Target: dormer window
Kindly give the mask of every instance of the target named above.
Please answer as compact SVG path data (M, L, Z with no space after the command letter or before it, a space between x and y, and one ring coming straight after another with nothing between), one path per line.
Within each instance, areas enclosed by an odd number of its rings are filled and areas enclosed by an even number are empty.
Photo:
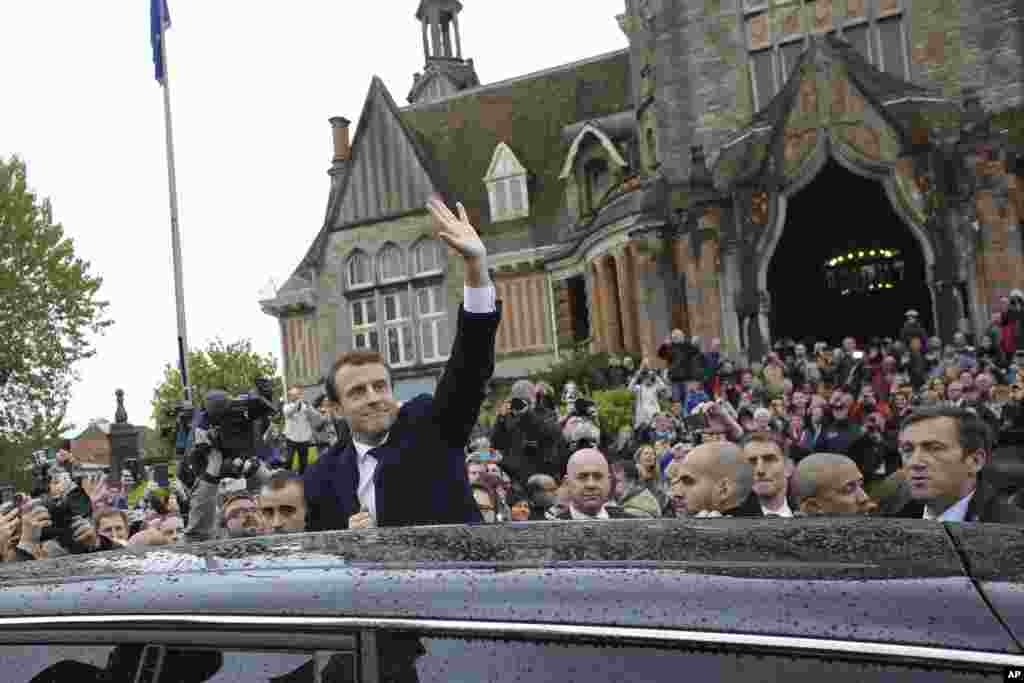
M527 217L529 213L529 199L527 183L527 172L509 147L503 142L496 147L487 175L484 179L489 195L492 223Z
M373 274L370 256L358 250L350 257L348 265L348 283L350 288L355 288L364 287L372 284L373 278Z
M401 249L395 245L389 244L382 249L379 256L381 282L388 282L400 280L406 277L405 256Z

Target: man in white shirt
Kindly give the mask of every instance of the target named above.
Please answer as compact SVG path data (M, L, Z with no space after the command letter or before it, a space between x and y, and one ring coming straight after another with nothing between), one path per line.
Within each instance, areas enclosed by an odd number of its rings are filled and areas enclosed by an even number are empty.
M314 431L314 424L318 424L320 420L319 414L314 407L303 399L301 389L297 386L293 386L288 393L289 400L283 405L283 412L285 419L285 435L287 447L287 461L289 468L295 455L298 454L298 474L303 474L307 468L309 450L313 443Z
M788 484L794 470L793 460L787 456L780 436L771 432L756 432L749 435L743 446L743 454L754 470L753 492L758 498L764 516L772 516L790 518L794 516L787 499Z
M464 261L464 300L450 358L433 396L423 395L401 405L392 396L391 376L383 357L376 352L358 351L343 354L334 364L325 390L350 429L352 445L338 444L306 472L305 485L310 531L483 521L470 489L465 468L465 446L476 423L495 364L495 340L501 313L487 268L487 250L460 203L457 218L438 197L432 197L427 206L434 219L437 237L448 244Z
M980 478L979 473L990 460L993 436L987 424L972 411L948 406L917 409L905 421L899 434L899 446L908 480L911 502L894 515L899 517L961 522L991 522L1024 525L1024 510L1000 500L995 489Z

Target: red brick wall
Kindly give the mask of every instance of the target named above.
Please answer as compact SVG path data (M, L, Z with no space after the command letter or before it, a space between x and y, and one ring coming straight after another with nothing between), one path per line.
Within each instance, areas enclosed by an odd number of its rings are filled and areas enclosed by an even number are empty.
M979 191L977 202L977 216L990 238L980 249L976 261L978 276L978 290L981 303L991 305L996 304L1001 297L1008 295L1012 289L1024 286L1024 265L1020 257L1020 220L1024 213L1024 184L1019 176L1010 176L1010 200L1008 206L1001 210L997 205L991 191ZM994 172L1004 172L1004 168L993 168Z

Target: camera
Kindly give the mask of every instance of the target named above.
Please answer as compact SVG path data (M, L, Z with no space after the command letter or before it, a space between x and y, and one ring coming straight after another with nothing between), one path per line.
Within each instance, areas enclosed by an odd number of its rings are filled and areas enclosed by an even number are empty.
M31 499L24 502L23 507L30 509L39 503L46 508L51 520L51 526L44 528L41 535L41 541L56 540L64 547L70 550L75 546L73 539L72 523L77 517L91 518L92 506L90 498L73 480L67 471L54 472L44 452L33 453ZM63 479L65 484L64 490L58 497L50 494L51 483L56 478Z
M578 416L592 418L596 417L597 413L596 403L593 401L579 396L573 403L572 414Z
M271 381L260 378L256 383L256 391L234 397L228 396L226 392L214 390L206 393L205 408L193 411L190 436L192 449L186 456L185 461L190 472L188 478L193 480L206 470L210 451L216 449L222 453L223 459L220 474L221 478L247 478L258 470L260 463L256 453L271 417L278 413L270 398Z
M529 403L524 399L518 398L514 398L509 402L511 414L518 416L528 411L529 407Z

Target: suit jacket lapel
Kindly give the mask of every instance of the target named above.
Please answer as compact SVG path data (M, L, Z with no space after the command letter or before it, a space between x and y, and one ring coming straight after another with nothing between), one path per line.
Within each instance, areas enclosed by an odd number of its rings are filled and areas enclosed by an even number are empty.
M340 470L338 478L339 483L338 498L347 516L359 511L358 491L359 475L357 455L354 445L350 442L343 450L340 455Z

